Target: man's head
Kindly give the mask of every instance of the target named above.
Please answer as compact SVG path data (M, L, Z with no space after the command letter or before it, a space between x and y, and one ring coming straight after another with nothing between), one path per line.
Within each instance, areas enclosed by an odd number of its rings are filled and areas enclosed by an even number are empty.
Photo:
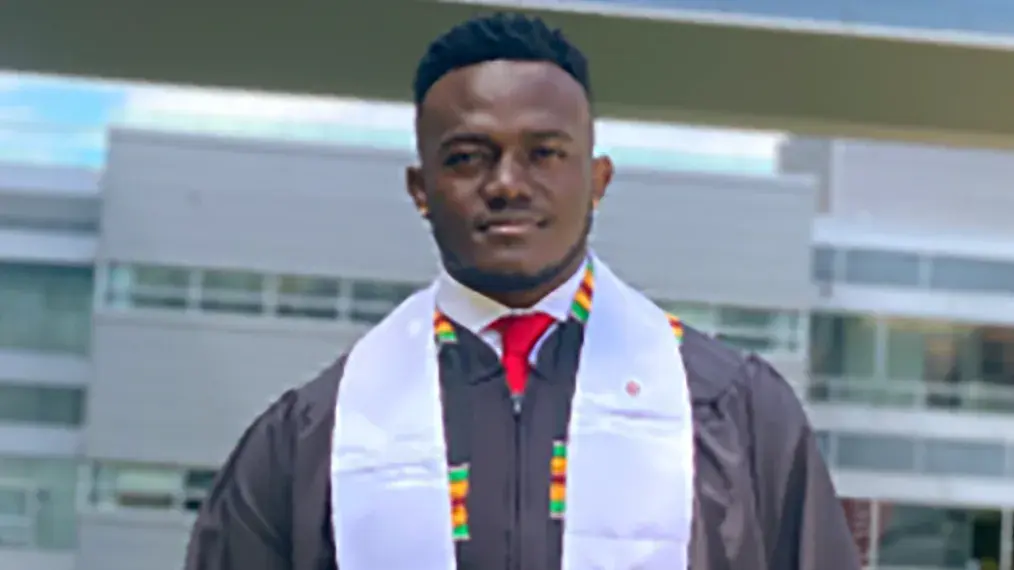
M468 21L435 40L419 64L414 86L417 110L416 129L420 166L409 168L407 175L408 190L417 207L429 220L447 271L465 284L490 296L524 298L527 292L548 291L581 265L594 207L603 196L613 173L608 157L593 158L594 135L588 67L584 56L558 31L535 18L500 14Z

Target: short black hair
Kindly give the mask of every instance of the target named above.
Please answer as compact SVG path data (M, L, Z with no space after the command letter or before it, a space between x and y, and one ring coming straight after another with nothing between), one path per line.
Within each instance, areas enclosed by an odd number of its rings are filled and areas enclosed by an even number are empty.
M591 102L591 87L587 60L582 52L566 38L560 29L550 27L540 18L514 13L501 12L468 20L454 27L433 41L418 64L413 87L416 106L421 105L432 86L446 74L457 69L493 60L544 61L558 66L580 83Z

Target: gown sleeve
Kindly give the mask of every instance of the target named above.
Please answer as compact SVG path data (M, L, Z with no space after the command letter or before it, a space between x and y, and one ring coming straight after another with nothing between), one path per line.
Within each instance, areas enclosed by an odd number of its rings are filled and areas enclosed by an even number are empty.
M296 429L293 414L296 398L295 391L289 391L281 397L246 430L219 473L207 498L200 509L187 548L185 570L291 570L292 486L293 447Z
M815 437L805 413L793 389L770 365L753 356L748 363L748 383L750 420L754 443L754 462L757 475L759 510L769 562L767 568L784 570L859 570L861 566L859 554L827 467L817 446Z

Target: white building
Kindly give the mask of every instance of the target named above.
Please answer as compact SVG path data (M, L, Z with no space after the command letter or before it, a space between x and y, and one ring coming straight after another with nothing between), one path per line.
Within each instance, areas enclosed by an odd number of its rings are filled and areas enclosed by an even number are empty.
M308 379L436 270L433 249L402 188L402 168L413 159L408 146L384 137L354 145L192 135L153 130L112 131L104 171L11 165L0 166L0 570L167 570L179 568L189 526L210 480L245 426L282 390ZM869 557L880 568L963 568L972 559L1010 564L1014 496L1014 247L1014 195L1004 188L1014 172L1014 155L856 142L789 139L781 150L781 172L764 172L753 163L724 164L721 169L679 153L623 162L596 226L595 245L621 274L691 323L741 347L764 354L801 389L844 498L879 500L881 509L855 508L858 533L872 536ZM618 143L617 154L639 155Z

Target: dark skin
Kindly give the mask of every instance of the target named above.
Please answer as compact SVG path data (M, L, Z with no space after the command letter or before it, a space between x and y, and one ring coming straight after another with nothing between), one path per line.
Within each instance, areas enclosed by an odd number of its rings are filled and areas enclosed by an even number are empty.
M420 212L429 220L447 272L465 285L511 308L530 307L567 280L584 263L593 210L604 196L614 171L609 157L593 157L593 117L584 88L566 72L551 63L496 60L454 70L434 84L419 109L416 127L420 165L407 169L407 190Z

